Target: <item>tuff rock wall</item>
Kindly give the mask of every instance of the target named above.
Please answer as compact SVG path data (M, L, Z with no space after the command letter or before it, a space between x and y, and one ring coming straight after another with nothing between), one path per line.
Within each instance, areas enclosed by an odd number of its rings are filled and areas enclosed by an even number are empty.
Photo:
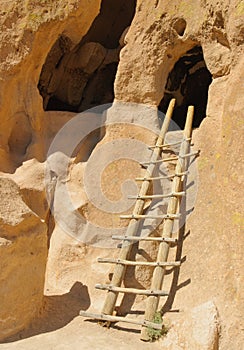
M0 278L1 291L0 324L0 338L2 339L24 328L32 319L38 316L43 306L43 296L48 247L48 209L43 182L44 166L37 161L15 173L12 179L6 179L10 173L14 173L23 160L32 157L27 156L29 149L33 149L33 157L39 160L44 160L44 144L41 140L46 135L45 128L45 118L42 106L42 100L37 87L43 65L52 46L61 34L70 38L69 44L74 46L87 31L99 11L101 1L51 1L3 1L0 6L1 35L0 52L0 113L1 125L0 129L1 145L0 155L1 171L1 217L0 222L1 232L0 253L1 257Z

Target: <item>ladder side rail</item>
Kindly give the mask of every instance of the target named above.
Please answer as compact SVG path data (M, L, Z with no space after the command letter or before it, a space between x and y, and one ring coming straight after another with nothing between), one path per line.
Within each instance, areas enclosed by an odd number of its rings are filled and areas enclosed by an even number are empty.
M184 141L182 143L180 150L180 156L189 153L190 142L186 140L191 139L192 129L192 125L194 110L194 106L189 106L184 130ZM159 296L148 296L146 303L145 316L145 320L149 321L153 320L158 307L159 301ZM157 266L154 270L150 289L155 290L160 290L162 286L166 269L161 266ZM167 261L168 256L170 248L168 242L160 242L157 258L157 261ZM172 219L165 219L163 228L162 237L171 237L172 235L174 220ZM179 200L179 197L171 197L168 205L167 214L174 214L176 213ZM176 166L175 173L180 173L186 171L185 166L186 163L184 158L179 157ZM182 178L175 176L173 180L172 187L172 192L177 192L181 190ZM147 327L142 327L141 335L141 339L145 341L149 340Z
M165 137L169 127L175 104L175 99L171 99L161 130L156 143L156 147L153 151L151 158L152 162L155 162L158 158L161 152L160 145L164 143ZM119 292L109 291L106 296L106 297L102 311L103 314L112 315L114 310L118 295ZM117 264L114 269L113 275L112 279L111 284L115 286L121 286L124 276L126 270L126 266L121 264ZM132 246L128 241L124 241L121 248L119 258L122 259L127 260L131 252ZM138 230L139 222L135 219L131 219L128 226L126 234L128 236L135 236ZM137 199L135 205L133 212L134 215L142 214L144 206L144 199ZM142 184L139 194L141 196L146 195L148 191L151 182L148 180L144 180ZM152 163L148 167L146 171L145 177L152 177L155 169L156 165Z

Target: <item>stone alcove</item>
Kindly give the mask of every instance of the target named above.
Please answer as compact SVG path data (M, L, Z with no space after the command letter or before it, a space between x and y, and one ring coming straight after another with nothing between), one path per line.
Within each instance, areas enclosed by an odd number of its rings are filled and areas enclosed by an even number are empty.
M82 38L79 44L73 47L71 41L67 36L61 35L54 44L47 57L40 76L38 87L43 99L43 106L45 110L54 110L80 112L98 105L112 102L114 98L114 90L113 86L119 60L119 55L120 51L123 46L123 37L134 16L136 3L136 0L117 0L116 2L112 0L103 0L102 3L100 13L96 18L86 35Z
M208 69L204 60L203 52L201 46L197 45L180 57L169 74L168 76L164 95L158 107L161 112L165 113L167 109L170 99L176 98L176 107L173 115L173 119L181 129L184 127L187 108L190 105L195 105L195 110L193 127L199 127L200 123L206 116L206 109L208 97L208 90L212 80L212 76Z

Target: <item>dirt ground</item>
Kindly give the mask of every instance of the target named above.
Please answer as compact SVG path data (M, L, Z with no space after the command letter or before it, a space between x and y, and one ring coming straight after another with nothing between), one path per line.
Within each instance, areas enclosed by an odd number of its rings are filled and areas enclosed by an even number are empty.
M69 293L57 296L51 295L46 297L46 314L39 320L37 324L33 324L30 329L22 332L17 335L4 344L0 344L0 350L9 350L13 349L20 350L47 349L45 350L63 350L67 349L78 350L94 349L98 350L111 349L125 350L123 349L140 349L144 350L151 349L161 349L160 342L150 343L144 343L139 340L140 331L140 327L127 328L127 324L118 323L114 328L109 329L101 326L93 321L89 321L77 315L81 308L86 308L86 303L80 298L83 287L81 283L77 282Z

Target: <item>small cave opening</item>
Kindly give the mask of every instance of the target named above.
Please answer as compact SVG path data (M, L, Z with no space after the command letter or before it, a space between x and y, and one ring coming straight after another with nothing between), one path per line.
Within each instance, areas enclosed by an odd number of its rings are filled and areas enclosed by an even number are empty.
M206 116L206 110L208 98L208 90L212 80L212 76L208 69L204 60L203 52L201 46L195 46L194 48L186 52L175 64L171 72L169 73L165 89L164 95L158 107L161 112L166 113L169 102L172 98L176 98L176 106L172 118L182 130L184 127L188 106L192 104L195 108L193 126L195 128L199 127L202 121Z
M101 6L100 12L93 22L88 32L75 47L72 47L72 43L70 39L62 34L57 40L50 51L42 68L38 86L39 91L43 99L43 106L46 111L50 110L63 111L80 112L99 105L113 102L114 98L114 82L119 61L119 54L121 49L124 45L124 36L135 14L136 0L103 0Z
M187 23L186 22L184 18L178 18L175 22L173 26L173 27L179 36L183 36L185 32Z

